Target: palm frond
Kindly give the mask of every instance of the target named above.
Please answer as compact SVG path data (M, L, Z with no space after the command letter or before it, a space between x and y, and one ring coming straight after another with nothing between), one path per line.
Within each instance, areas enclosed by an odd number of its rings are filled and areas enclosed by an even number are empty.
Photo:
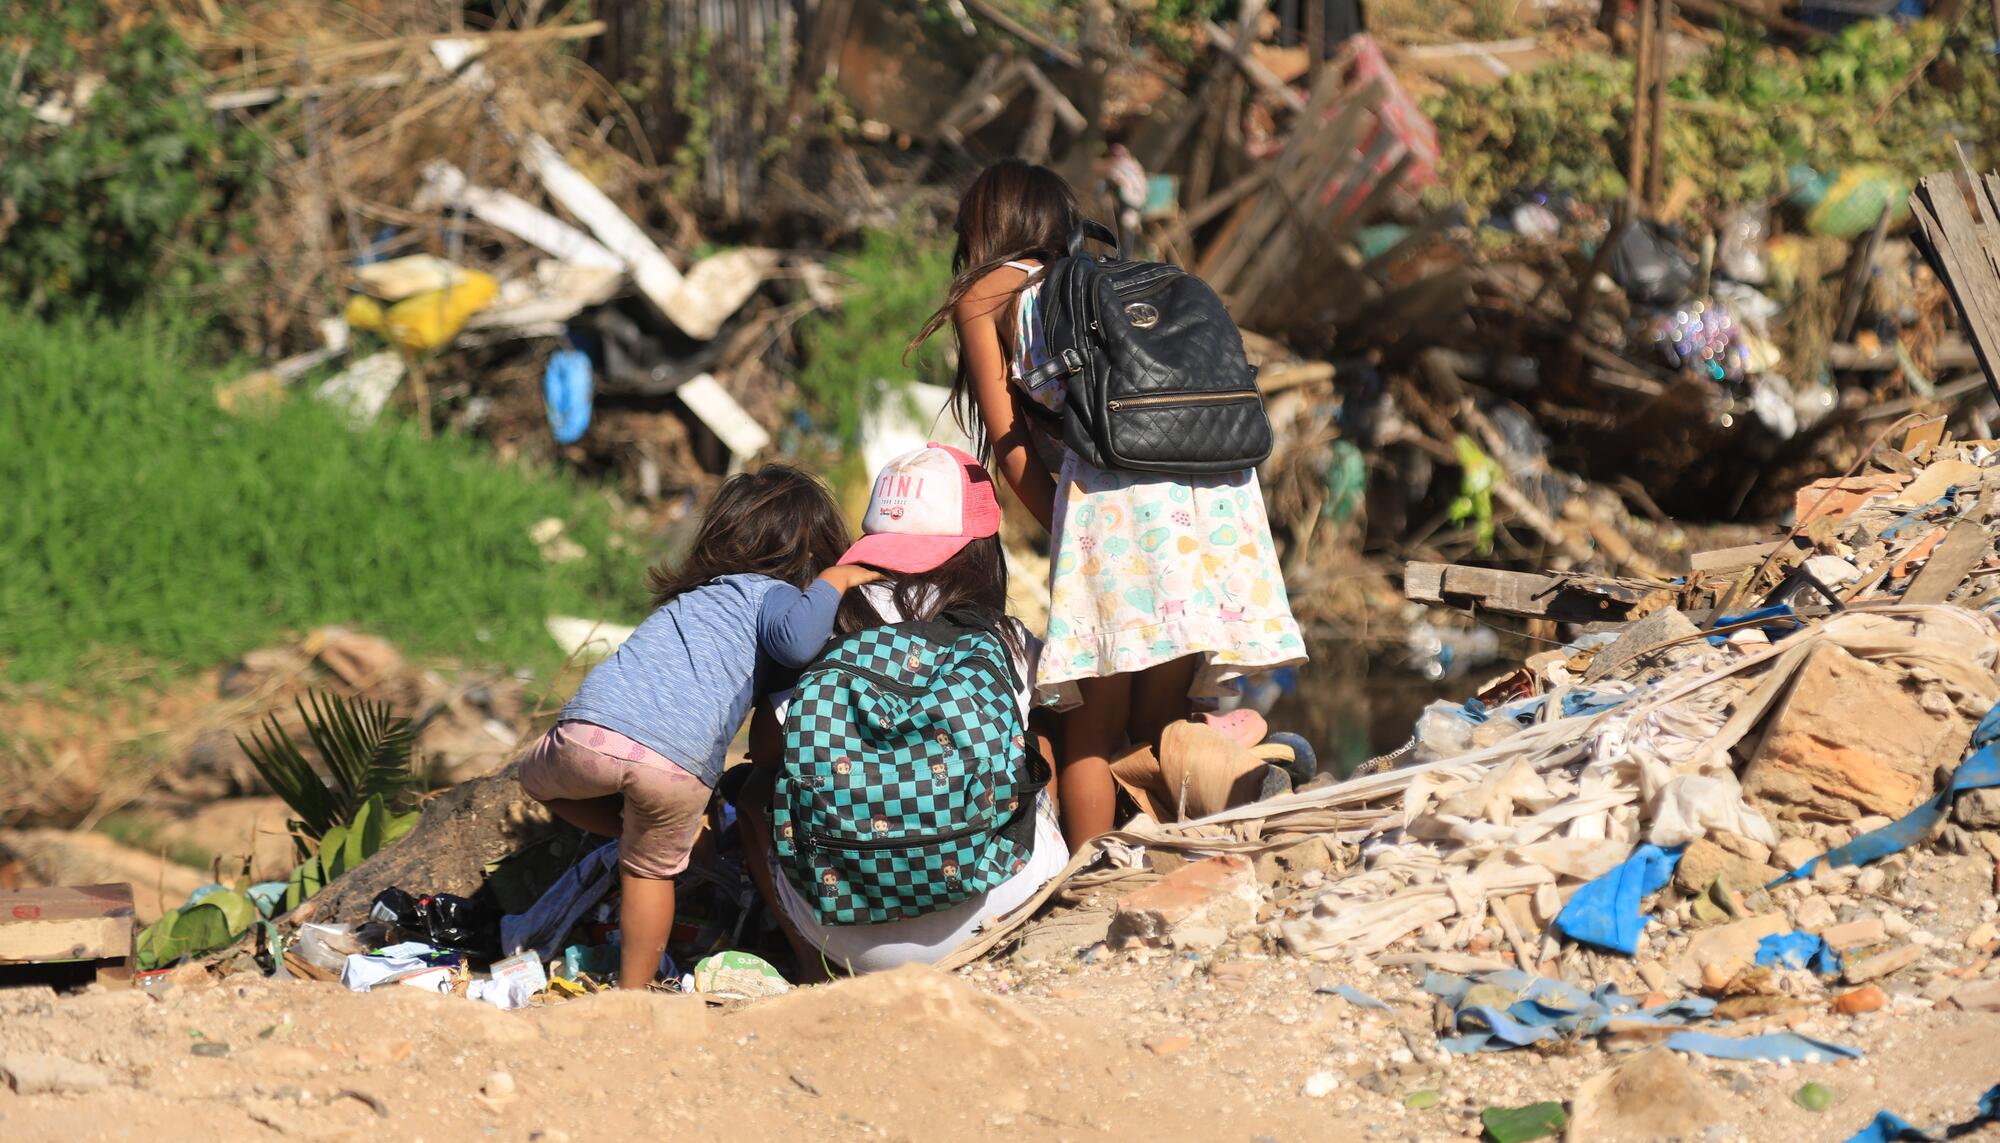
M370 798L380 796L385 802L392 801L415 780L410 765L415 740L410 720L392 715L389 705L312 691L297 707L308 737L327 770L324 776L313 767L274 716L267 719L261 733L253 730L250 741L237 739L261 777L299 817L292 823L297 832L318 842L330 831L350 824Z

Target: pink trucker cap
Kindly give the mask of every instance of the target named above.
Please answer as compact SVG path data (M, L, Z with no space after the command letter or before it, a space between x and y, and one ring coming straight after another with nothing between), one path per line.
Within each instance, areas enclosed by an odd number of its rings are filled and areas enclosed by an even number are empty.
M878 475L862 526L864 534L842 557L842 563L861 564L892 572L920 573L932 570L949 560L972 540L996 534L1001 517L990 474L974 458L957 449L934 442L889 461Z

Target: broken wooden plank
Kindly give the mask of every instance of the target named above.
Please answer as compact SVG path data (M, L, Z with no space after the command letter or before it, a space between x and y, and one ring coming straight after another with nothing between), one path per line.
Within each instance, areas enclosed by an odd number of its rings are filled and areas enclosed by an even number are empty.
M2000 320L2000 270L1996 270L1992 252L2000 238L1991 225L1980 222L1966 204L1966 187L1955 173L1944 172L1923 177L1909 201L1918 226L1915 240L1947 288L1987 380L1996 393L2000 393ZM1992 216L1984 185L1975 179L1969 188L1980 204L1980 217Z
M1248 37L1240 38L1211 19L1202 25L1211 42L1233 62L1251 82L1261 90L1279 100L1283 106L1295 113L1304 112L1306 105L1304 98L1295 90L1281 80L1248 51Z
M740 471L747 461L770 444L770 435L720 384L712 374L704 373L679 385L674 392L684 405L713 432L730 454L730 471Z
M571 265L597 267L624 272L625 261L581 231L511 193L471 184L462 171L446 160L439 159L427 164L423 171L425 188L418 198L417 210L432 210L448 205L461 206L485 223L518 238Z
M1691 574L1718 574L1736 571L1760 563L1773 552L1791 543L1797 546L1796 541L1780 540L1693 553L1687 557L1685 570Z
M1909 604L1934 604L1944 602L1963 581L1968 573L1991 552L1990 538L1985 527L1973 521L1961 519L1952 525L1945 539L1931 554L1923 568L1919 570L1902 597L1903 602Z
M90 962L97 966L100 983L129 982L135 948L135 915L131 885L117 884L45 888L0 892L0 964L12 965Z
M1592 577L1545 575L1466 566L1411 562L1405 568L1405 595L1413 601L1481 609L1514 616L1580 622L1637 618L1674 602L1674 591L1668 586L1637 581Z
M701 336L687 325L703 326L701 317L690 319L679 294L684 278L654 241L587 177L565 161L547 141L538 135L527 136L523 159L540 180L550 197L583 223L599 241L629 267L638 290L667 318L692 336Z

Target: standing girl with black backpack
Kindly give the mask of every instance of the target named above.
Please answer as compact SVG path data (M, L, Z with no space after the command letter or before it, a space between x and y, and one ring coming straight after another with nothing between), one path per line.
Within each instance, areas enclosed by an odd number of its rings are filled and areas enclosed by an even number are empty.
M1080 250L1087 226L1072 188L1047 168L1007 159L982 171L958 206L952 280L943 304L910 344L912 349L950 322L960 349L952 399L960 422L1051 537L1050 619L1037 670L1038 689L1052 699L1070 682L1081 701L1065 719L1057 770L1062 829L1071 849L1114 827L1115 789L1109 763L1129 746L1159 747L1165 726L1190 716L1194 698L1221 698L1234 678L1305 661L1305 649L1290 609L1254 467L1269 448L1269 434L1235 327L1205 285L1173 267L1087 259Z

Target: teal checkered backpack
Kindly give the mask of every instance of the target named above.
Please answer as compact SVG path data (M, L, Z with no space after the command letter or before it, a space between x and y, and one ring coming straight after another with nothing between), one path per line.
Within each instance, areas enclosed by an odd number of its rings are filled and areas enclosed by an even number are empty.
M994 621L956 610L939 620L906 622L863 630L836 641L803 675L787 710L784 759L773 798L774 845L780 867L823 924L870 924L933 913L995 887L1025 867L1033 845L1036 795L1049 781L1049 769L1022 725L1017 676L1007 643Z

